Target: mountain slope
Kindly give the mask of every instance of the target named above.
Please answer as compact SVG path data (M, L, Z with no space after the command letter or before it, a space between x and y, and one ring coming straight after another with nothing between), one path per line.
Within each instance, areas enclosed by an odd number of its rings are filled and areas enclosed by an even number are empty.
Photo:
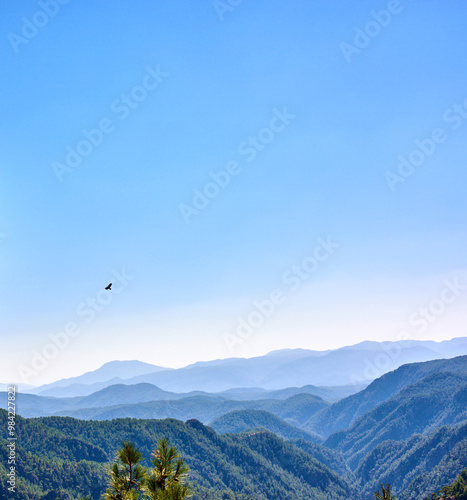
M109 406L121 404L125 402L127 404L132 404L156 400L164 400L176 397L176 394L165 391L151 384L143 383L135 385L130 385L118 384L107 387L83 398L76 405L81 408L87 408Z
M262 410L236 410L220 416L208 425L220 434L229 433L239 433L249 429L265 429L287 440L298 440L300 439L317 443L321 442L321 438L306 432L290 424L269 412Z
M347 457L351 468L355 468L360 460L378 444L388 439L402 441L417 433L426 433L448 424L454 424L467 420L467 375L454 374L441 372L429 375L420 381L407 387L357 420L349 429L335 433L328 438L324 444L343 453Z
M308 394L299 394L283 400L268 399L264 400L246 400L236 401L217 396L213 394L193 395L189 396L166 392L150 384L138 384L133 386L121 385L110 386L89 396L72 398L53 398L27 394L17 394L18 413L25 417L47 416L56 415L88 419L104 419L130 417L139 418L176 418L184 420L195 418L207 422L236 409L263 409L271 412L299 427L312 415L329 404L318 397ZM0 393L0 408L6 409L7 405L6 393Z
M93 499L99 499L105 486L104 466L113 458L122 440L133 441L145 457L149 458L157 439L164 436L179 450L191 469L190 478L197 483L197 491L204 491L211 499L214 492L224 492L225 496L215 498L230 498L264 500L288 499L345 500L358 497L346 482L325 466L291 444L268 432L252 435L219 435L196 420L191 420L185 423L169 419L161 421L154 420L146 421L125 419L108 422L88 422L67 418L54 417L28 420L17 416L18 449L18 475L22 480L15 498L22 500L33 497L30 492L66 490L74 496L90 494ZM6 442L0 438L0 463L5 463ZM6 426L7 412L0 410L0 425ZM0 490L4 490L5 480L2 473ZM55 498L57 493L49 493Z
M343 386L334 386L330 387L307 385L300 387L291 387L275 390L268 390L257 388L236 388L211 394L228 399L241 400L266 399L285 399L298 394L308 394L317 396L329 402L334 402L364 389L369 384L351 384Z
M398 442L389 440L378 445L362 460L355 472L357 479L357 486L363 493L364 497L370 497L372 492L376 490L381 482L392 484L395 492L399 500L419 500L453 481L464 467L467 462L467 422L454 426L445 426L425 436L415 435L406 441Z
M364 390L341 400L315 414L304 426L306 430L314 432L326 437L337 431L349 428L356 420L367 412L372 410L381 403L389 399L407 386L417 382L432 373L441 372L449 372L463 374L467 374L467 356L461 356L451 359L444 359L404 365L395 370L380 377L374 381Z
M319 397L309 394L298 394L279 401L270 399L261 401L259 408L269 411L298 427L302 427L303 424L308 421L310 417L330 404L326 402Z
M234 410L254 409L268 411L288 421L291 411L295 411L295 418L292 423L306 420L308 416L328 405L320 398L306 394L294 396L285 400L269 400L237 401L220 398L201 396L186 397L178 400L165 400L125 405L76 409L67 409L57 412L57 416L69 416L82 419L104 420L129 417L134 418L175 418L181 420L195 418L205 423L210 422L224 414Z
M356 478L354 474L348 466L342 454L326 447L321 444L303 440L302 438L298 440L291 440L292 444L299 448L332 470L345 479L351 484L356 484Z
M467 500L467 467L461 473L455 481L451 485L447 485L442 488L440 492L441 496L447 497L451 500ZM440 497L436 496L436 500Z

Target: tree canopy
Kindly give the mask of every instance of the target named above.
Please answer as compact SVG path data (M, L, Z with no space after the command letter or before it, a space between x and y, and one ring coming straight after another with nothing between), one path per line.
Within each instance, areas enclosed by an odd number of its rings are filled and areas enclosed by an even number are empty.
M158 440L157 445L152 454L152 460L153 467L148 469L141 465L143 458L142 453L130 442L122 442L122 448L118 451L116 461L108 468L108 487L103 496L104 500L138 500L142 499L157 500L183 500L189 498L191 490L187 477L189 469L179 452L171 446L165 437Z

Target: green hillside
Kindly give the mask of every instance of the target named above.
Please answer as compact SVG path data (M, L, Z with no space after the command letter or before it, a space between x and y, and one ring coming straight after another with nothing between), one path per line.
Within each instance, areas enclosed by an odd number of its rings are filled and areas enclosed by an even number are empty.
M173 419L151 420L121 419L101 422L76 420L71 418L51 417L36 419L24 419L17 416L18 454L17 476L18 482L17 500L38 498L51 491L49 498L56 498L56 492L63 489L74 495L90 495L94 499L98 499L105 486L105 464L112 460L122 441L132 441L138 446L145 457L149 457L158 437L168 437L172 445L179 449L191 469L191 480L195 482L197 490L195 498L211 499L220 498L244 500L289 499L346 500L350 497L357 498L348 483L327 467L293 445L269 432L263 432L253 435L237 434L219 435L195 419L184 423ZM5 465L6 451L6 441L0 440L1 455L0 462ZM5 490L5 470L2 470L1 488L2 500L7 498ZM0 409L0 423L6 428L7 413Z
M440 490L440 497L436 493L434 496L430 496L430 500L436 500L444 498L448 498L451 500L467 500L467 467L461 473L455 481L451 485L445 486Z
M461 356L451 359L443 359L404 365L397 369L380 377L374 381L363 391L345 398L313 415L304 426L305 429L319 434L326 438L337 431L349 428L357 419L392 397L404 388L421 380L432 373L447 372L462 374L467 374L467 356Z
M343 453L349 460L349 465L353 468L357 467L359 461L377 445L388 439L402 441L409 438L416 433L427 433L446 424L455 424L467 419L467 376L448 373L433 373L417 383L407 387L391 398L363 416L348 429L334 434L327 439L324 444Z
M152 401L127 405L74 409L72 413L88 419L78 420L64 415L25 419L17 416L18 447L17 451L18 499L23 500L71 500L80 494L97 500L106 486L105 465L112 461L122 441L134 442L148 458L158 438L166 436L188 462L195 491L194 500L303 500L371 500L381 483L392 484L392 490L399 500L421 500L455 481L467 462L467 356L452 359L408 365L382 377L361 392L332 405L311 394L299 393L284 399L229 400L223 397L199 395L176 400ZM327 437L325 441L302 428L312 422L324 422L323 416L337 419L326 423L326 430L351 420L349 426ZM65 413L88 397L55 401L31 396L30 402L46 412L46 401L61 406ZM5 486L7 455L6 441L0 439L0 500L6 499ZM96 403L104 396L108 403L119 399L118 387L110 388L90 398ZM140 389L150 398L158 388L141 385ZM0 410L0 424L6 428L6 411ZM199 421L211 422L213 428L207 427ZM155 421L154 417L176 416ZM138 418L125 418L129 413Z
M304 451L312 457L328 467L342 477L348 480L352 484L357 484L357 482L353 472L349 468L345 459L342 454L336 451L319 444L301 439L291 441L294 445Z
M302 393L298 387L263 394L263 398L255 397L249 398L249 391L242 395L233 392L229 394L211 394L198 391L188 394L177 394L164 391L151 384L142 383L134 385L115 384L87 396L66 398L48 397L25 393L17 393L18 412L24 417L51 416L55 415L82 418L102 419L102 415L108 415L107 418L124 417L138 417L144 414L143 418L177 418L181 419L196 418L206 422L206 416L214 415L218 408L224 413L237 409L263 409L279 415L283 419L292 420L294 425L302 426L313 414L330 405L320 397L309 393L310 387L304 387ZM7 392L0 392L0 408L7 408Z
M320 437L311 434L290 424L269 412L262 410L237 410L221 416L208 425L219 433L237 433L242 432L248 429L257 428L265 429L285 439L291 440L294 439L300 439L317 443L323 441Z
M133 404L62 410L55 413L59 416L69 416L81 419L105 420L117 418L140 418L145 419L160 418L173 418L184 420L195 418L204 423L210 422L219 417L234 410L252 409L268 411L283 419L288 420L297 426L301 425L317 412L330 404L320 398L309 394L299 394L284 400L267 399L261 400L245 400L241 401L227 400L219 397L197 396L187 397L177 400L162 400ZM26 416L33 416L30 411Z
M367 497L381 482L393 484L399 500L419 500L442 486L451 482L455 479L467 462L467 422L456 426L445 426L424 436L418 434L405 441L385 441L374 448L360 463L355 472L358 481L357 486Z

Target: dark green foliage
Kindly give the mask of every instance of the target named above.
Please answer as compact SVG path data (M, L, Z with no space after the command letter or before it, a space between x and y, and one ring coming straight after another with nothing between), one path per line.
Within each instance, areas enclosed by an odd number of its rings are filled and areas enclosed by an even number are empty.
M347 479L350 484L355 484L356 480L353 473L348 466L342 454L336 451L315 443L301 439L291 441L294 445L304 451L312 457L328 467L342 477Z
M141 466L142 454L135 447L133 443L123 442L122 447L118 452L116 462L110 467L108 472L109 476L109 485L103 497L107 500L134 500L138 499L145 484L145 480L146 470Z
M233 436L237 441L247 442L248 448L255 451L275 466L285 471L290 479L290 485L287 489L283 489L283 493L271 498L295 498L292 493L299 493L298 498L306 498L307 491L298 482L295 488L290 487L294 484L293 477L298 477L307 483L314 486L316 496L311 498L321 498L319 490L328 492L326 498L330 500L342 496L357 498L355 493L343 479L315 459L310 459L309 455L299 450L293 445L268 432L254 432L250 434L240 434ZM269 477L262 477L261 481L271 482L271 488L275 488Z
M308 394L299 393L290 397L285 400L267 405L263 405L263 409L275 414L281 418L286 420L296 426L301 427L315 414L319 411L329 406L327 402L323 401L320 397Z
M96 462L83 459L79 460L64 460L53 456L53 453L49 454L49 458L31 453L18 443L16 454L17 491L14 499L38 499L44 494L53 491L65 491L73 497L89 495L93 498L98 499L106 486L106 476L105 463ZM7 442L0 439L0 463L6 463L4 452ZM0 490L0 500L13 498L7 495L6 486L4 482ZM3 481L4 474L0 474L0 480Z
M391 493L391 488L390 484L385 485L381 483L380 488L380 490L376 491L374 495L375 499L376 500L397 500L395 496Z
M174 419L156 420L121 419L88 421L65 417L25 419L17 416L17 500L59 497L68 500L88 496L92 500L99 499L106 487L106 469L117 453L121 442L133 442L143 455L142 468L152 467L149 458L158 439L165 436L182 455L190 469L189 480L193 487L193 500L368 500L378 490L383 499L386 492L381 484L391 484L399 500L419 500L437 491L440 495L453 494L464 500L465 475L455 482L467 462L467 357L409 365L379 379L361 393L319 411L319 419L326 429L340 426L350 419L353 425L328 437L324 444L314 443L315 439L297 428L326 403L310 394L296 394L285 400L232 401L217 397L196 396L176 401L157 401L130 406L145 415L159 412L191 417L186 423ZM6 441L0 439L0 500L6 499L5 485L7 454ZM103 418L127 413L129 406L104 409L92 408L83 411ZM218 418L213 424L220 432L236 431L219 435L211 428L194 419L192 415ZM7 413L0 410L0 424L6 428ZM269 431L270 429L291 440L286 441ZM336 418L336 422L323 422L324 418Z
M368 496L378 487L381 482L393 484L395 492L401 500L418 500L443 485L454 480L467 462L467 423L452 427L446 426L425 436L415 435L403 442L385 441L379 445L361 461L355 472L359 487L364 495Z
M276 416L271 413L261 410L238 410L226 414L218 418L209 424L217 433L236 433L244 431L251 428L261 428L266 429L286 439L300 439L317 443L322 441L319 437L297 428Z
M386 401L408 386L414 384L433 373L448 372L467 375L467 356L460 356L452 359L443 359L418 363L407 364L374 380L367 388L360 392L343 399L313 415L304 426L305 429L326 437L337 431L349 428L357 419Z
M463 394L467 385L467 375L461 375L449 373L435 373L426 377L417 383L407 387L357 420L348 430L337 433L329 437L324 444L343 453L349 460L349 464L354 470L362 458L379 444L388 439L402 441L409 438L416 433L426 433L447 424L455 424L467 419L467 402L459 394Z
M151 461L153 466L147 476L146 485L146 490L152 500L182 500L189 497L191 492L190 486L186 480L189 470L184 461L177 450L169 445L168 439L162 438L158 441L157 446L152 455Z
M241 400L239 401L212 395L195 395L182 397L176 394L163 391L150 384L139 384L134 386L114 385L85 397L65 398L56 398L44 397L28 394L18 394L18 407L23 417L35 417L57 415L85 419L101 420L116 418L176 418L182 420L194 418L207 423L231 411L243 409L255 409L268 411L300 427L313 415L330 404L319 397L314 395L303 393L294 394L289 398ZM2 398L0 392L0 407L6 408L6 398ZM280 394L285 395L289 390L283 390Z
M119 419L111 421L81 421L66 417L51 417L36 419L25 419L17 417L19 465L18 469L19 485L15 500L37 499L51 490L66 490L72 497L89 495L92 499L97 500L106 489L106 468L116 454L122 441L134 443L145 459L141 464L145 467L151 466L149 458L158 439L164 436L181 453L190 469L189 481L194 484L194 499L275 500L279 499L298 500L308 498L318 500L344 500L358 498L346 482L325 466L291 444L268 432L250 436L243 434L218 435L212 430L194 419L185 423L172 419L158 420ZM0 409L0 425L6 426L7 413ZM5 463L4 457L0 456L0 462ZM54 445L48 447L49 438Z
M460 474L456 480L450 485L444 487L440 489L439 494L434 493L429 497L425 497L425 500L436 500L440 499L459 500L467 500L467 467Z

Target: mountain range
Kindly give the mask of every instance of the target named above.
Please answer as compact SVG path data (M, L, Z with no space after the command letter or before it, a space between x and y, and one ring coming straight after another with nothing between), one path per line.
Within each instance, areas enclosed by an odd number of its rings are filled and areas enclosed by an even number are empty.
M172 369L137 361L113 361L105 364L100 368L77 377L69 378L27 390L27 392L44 396L63 397L85 396L111 385L120 384L133 385L143 383L149 383L169 392L184 393L193 391L222 392L237 388L267 390L276 390L307 385L325 387L354 385L358 389L384 374L404 364L467 354L467 338L463 337L441 342L427 341L372 342L366 341L355 345L327 351L316 351L301 349L290 349L275 351L263 356L248 359L240 358L233 358L195 363L179 369Z
M51 497L64 497L62 493L88 495L97 500L105 487L105 469L123 439L136 443L146 457L159 436L167 436L181 452L192 470L191 478L195 485L196 498L251 500L301 499L368 500L381 483L391 483L398 500L421 500L457 478L467 464L467 355L454 358L407 364L375 380L364 390L332 403L308 393L294 394L285 399L230 400L212 396L191 396L178 399L146 402L141 408L165 403L174 411L201 414L204 419L212 419L207 426L192 417L185 422L171 418L165 420L121 418L115 412L125 415L126 406L108 407L108 415L112 420L84 420L57 416L29 419L17 416L18 452L18 469L23 479L19 500L35 498L33 491L39 487ZM6 441L0 437L0 470L5 462ZM334 417L338 428L345 423L345 428L336 431L321 424ZM0 409L0 418L6 426L7 412ZM37 398L42 396L22 394L26 397ZM321 435L312 430L326 429Z
M142 369L136 361L125 372L125 378L85 396L61 397L21 392L17 394L18 466L22 478L20 500L85 495L97 500L105 487L105 469L123 439L135 442L148 458L157 438L166 435L188 461L196 492L194 499L220 500L333 499L369 500L381 483L391 483L398 500L421 500L456 480L467 464L467 354L451 358L406 363L364 385L330 386L300 385L283 388L238 387L216 392L201 390L174 392L139 379L180 371L156 367L156 371L133 376L132 371ZM397 347L366 344L309 356L306 351L282 351L254 360L250 374L261 364L275 374L289 364L290 357L297 356L296 363L339 359L375 361ZM44 388L44 393L57 389L63 390L79 384L89 388L115 379L117 364L112 363L94 377L93 371L83 379L60 381L60 385ZM228 366L238 369L241 359L212 361L208 369L225 373ZM436 346L447 354L462 348L466 339L456 339ZM397 359L426 351L427 345L417 344L400 351ZM0 473L5 462L6 441L0 437ZM1 407L7 408L7 393L0 393ZM7 412L0 409L0 417L6 427ZM189 369L206 368L203 363Z

